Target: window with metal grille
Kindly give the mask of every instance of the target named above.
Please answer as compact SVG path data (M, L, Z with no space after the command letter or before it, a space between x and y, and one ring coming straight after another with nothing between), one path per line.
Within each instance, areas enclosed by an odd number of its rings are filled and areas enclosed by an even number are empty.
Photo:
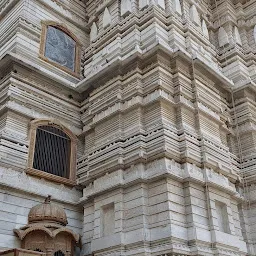
M34 153L33 164L33 168L44 172L66 178L69 178L70 166L71 141L69 137L61 130L53 126L39 126L36 131L36 137Z
M65 256L65 254L61 251L60 250L56 252L55 251L54 256Z

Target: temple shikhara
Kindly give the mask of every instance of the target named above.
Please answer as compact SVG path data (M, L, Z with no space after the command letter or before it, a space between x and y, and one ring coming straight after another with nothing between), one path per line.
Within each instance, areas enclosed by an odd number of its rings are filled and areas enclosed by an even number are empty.
M0 0L0 256L256 256L256 0Z

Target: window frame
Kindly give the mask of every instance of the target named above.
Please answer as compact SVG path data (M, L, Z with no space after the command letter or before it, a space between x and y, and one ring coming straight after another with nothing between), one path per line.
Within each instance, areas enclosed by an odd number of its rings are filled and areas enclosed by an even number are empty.
M42 29L40 41L39 57L43 60L60 69L71 75L76 76L74 77L80 78L80 74L81 44L77 37L66 27L66 25L52 21L41 21ZM47 34L47 30L49 26L55 27L56 28L60 30L69 36L76 42L75 53L74 67L74 71L55 62L45 56L45 50Z
M49 180L67 185L74 186L76 185L76 166L77 144L78 140L77 138L70 130L65 127L59 122L55 120L47 120L42 119L38 120L35 120L31 122L30 127L30 137L28 157L28 164L26 173L35 176ZM33 168L34 156L35 150L36 138L37 128L41 126L52 126L61 130L70 138L70 156L69 177L67 178L48 173L44 171L36 169Z

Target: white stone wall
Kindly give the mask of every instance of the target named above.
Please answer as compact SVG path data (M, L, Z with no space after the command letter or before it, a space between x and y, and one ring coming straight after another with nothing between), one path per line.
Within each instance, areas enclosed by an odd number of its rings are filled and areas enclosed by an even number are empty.
M114 249L117 253L121 253L120 243L125 245L130 254L135 255L139 254L138 247L139 245L141 253L145 250L164 254L169 251L174 242L177 246L174 251L178 253L187 253L196 250L202 252L214 253L210 245L212 243L219 243L218 249L223 251L223 255L227 255L225 251L228 247L236 246L237 250L242 256L246 251L246 245L243 241L241 230L240 222L237 222L238 212L237 206L240 202L221 191L217 187L213 188L211 184L207 189L201 185L192 182L187 182L183 184L172 179L164 179L148 183L139 183L135 185L130 185L128 188L118 189L98 197L94 196L93 201L85 204L84 227L84 241L87 255L93 252L99 255L98 251L102 250L109 253ZM101 207L110 203L114 203L115 211L114 217L115 221L115 230L113 235L107 235L101 233L102 221ZM227 209L228 225L230 229L229 235L221 231L217 220L216 201L221 202L226 205ZM186 247L189 240L190 247ZM165 247L160 245L165 243ZM151 246L147 245L150 241ZM90 245L86 245L89 241Z
M67 211L71 229L82 234L83 255L163 255L173 253L184 255L239 255L255 255L254 191L255 141L255 70L254 59L256 43L254 11L256 0L236 4L230 0L221 0L216 2L183 0L153 1L131 0L123 16L121 10L121 2L116 0L103 1L95 0L81 1L73 0L55 1L51 0L3 1L0 5L0 86L1 90L0 143L0 172L3 209L0 213L0 235L5 239L0 244L0 248L19 246L12 232L13 228L25 223L28 209L43 199L50 191L55 201L61 204ZM56 118L79 136L77 175L78 184L83 188L83 194L78 190L26 176L23 172L26 168L29 140L29 122L37 118ZM38 58L41 32L41 21L51 20L65 24L79 39L83 46L81 79L76 78ZM227 226L226 233L219 225L221 217ZM223 212L216 210L216 201L224 207ZM85 213L82 219L82 205Z
M68 227L78 234L82 234L82 206L78 205L82 194L80 190L26 175L27 162L29 148L30 122L35 119L46 118L58 120L77 135L81 133L79 94L71 90L70 83L79 80L47 64L38 59L41 31L41 21L51 20L65 24L86 46L87 36L83 31L85 22L84 5L78 1L63 1L63 7L51 1L4 1L0 5L0 58L8 59L7 63L1 60L0 83L1 93L0 138L0 250L20 247L20 242L13 232L13 228L19 228L27 224L28 213L31 207L44 201L45 196L51 194L54 202L61 205L66 211L69 223ZM84 144L79 141L78 154L82 153ZM35 67L36 73L30 70L31 65ZM63 82L67 87L63 86Z
M79 40L81 44L87 46L88 44L88 35L84 32L86 24L85 15L85 5L80 1L62 1L62 5L53 1L43 0L36 1L30 0L28 1L22 0L20 1L12 1L4 6L2 11L5 14L5 10L11 8L7 16L3 14L0 19L0 48L0 58L3 58L6 54L10 54L21 61L28 66L32 63L35 67L54 79L60 81L68 87L72 87L72 83L77 83L79 80L63 71L50 65L39 58L40 41L42 25L41 21L53 21L65 25Z
M53 201L63 207L67 215L68 223L68 227L78 234L82 234L82 215L81 208L78 204L79 199L81 196L80 191L66 187L62 185L53 184L49 182L30 177L23 173L9 169L1 168L0 169L0 226L0 250L20 247L21 245L19 240L15 235L13 231L14 229L24 227L28 222L28 214L30 209L34 206L45 201L44 200L48 194L52 195Z

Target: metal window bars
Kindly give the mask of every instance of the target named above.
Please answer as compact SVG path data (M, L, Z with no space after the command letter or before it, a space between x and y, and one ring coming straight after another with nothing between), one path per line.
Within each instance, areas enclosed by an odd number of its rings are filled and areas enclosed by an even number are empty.
M34 152L33 168L39 170L55 175L69 179L70 165L71 141L69 137L61 130L53 126L41 126L37 128L36 135L35 149Z

